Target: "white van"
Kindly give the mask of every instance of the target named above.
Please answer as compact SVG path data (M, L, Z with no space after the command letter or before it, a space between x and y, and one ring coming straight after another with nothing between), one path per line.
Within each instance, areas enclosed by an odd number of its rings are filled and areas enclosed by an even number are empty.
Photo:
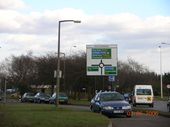
M151 85L135 85L134 89L133 94L132 102L133 106L140 105L149 105L151 107L155 106L154 105L153 98L154 100L153 90Z

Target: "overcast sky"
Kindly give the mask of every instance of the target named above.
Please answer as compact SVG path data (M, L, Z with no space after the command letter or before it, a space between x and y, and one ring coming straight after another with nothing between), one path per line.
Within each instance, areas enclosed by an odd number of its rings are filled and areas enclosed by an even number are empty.
M61 30L61 51L66 53L66 55L86 50L86 44L118 44L118 59L124 61L131 58L147 67L152 71L160 74L160 54L158 46L162 42L170 44L170 0L61 0L0 0L0 61L2 61L6 58L12 55L18 55L25 54L29 51L32 51L34 55L44 55L49 52L57 52L57 43L58 21L67 19L80 20L83 22L79 24L69 23L62 23ZM162 57L162 62L163 72L170 72L170 45L161 45Z

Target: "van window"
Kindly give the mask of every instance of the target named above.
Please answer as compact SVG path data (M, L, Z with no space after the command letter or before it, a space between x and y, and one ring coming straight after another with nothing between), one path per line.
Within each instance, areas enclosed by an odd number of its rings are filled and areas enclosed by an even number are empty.
M137 89L137 95L151 95L151 89Z

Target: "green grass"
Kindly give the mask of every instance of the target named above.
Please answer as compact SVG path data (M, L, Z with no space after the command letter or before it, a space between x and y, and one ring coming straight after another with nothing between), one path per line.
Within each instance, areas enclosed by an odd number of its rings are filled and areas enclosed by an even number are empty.
M61 108L57 108L53 105L49 105L29 104L20 104L2 105L1 103L0 108L0 127L106 127L109 122L109 120L105 117L99 114L83 111L74 111L67 109Z

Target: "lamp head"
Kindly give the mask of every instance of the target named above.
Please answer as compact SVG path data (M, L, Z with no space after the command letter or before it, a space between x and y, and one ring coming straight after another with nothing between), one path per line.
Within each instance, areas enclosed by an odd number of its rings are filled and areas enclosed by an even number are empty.
M81 21L79 20L74 20L74 23L81 23Z

